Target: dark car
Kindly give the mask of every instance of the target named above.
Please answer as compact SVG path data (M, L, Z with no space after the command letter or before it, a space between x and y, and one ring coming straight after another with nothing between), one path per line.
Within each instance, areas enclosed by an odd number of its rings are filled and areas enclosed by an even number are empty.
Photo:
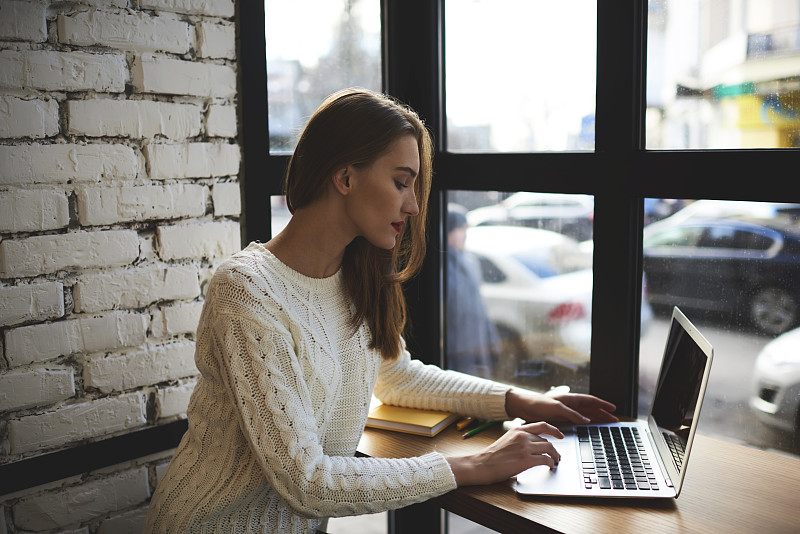
M785 332L797 324L800 317L800 228L793 223L774 220L724 219L697 219L693 218L673 224L645 228L644 245L644 268L649 284L649 299L654 306L679 305L683 307L739 315L765 334L776 335Z

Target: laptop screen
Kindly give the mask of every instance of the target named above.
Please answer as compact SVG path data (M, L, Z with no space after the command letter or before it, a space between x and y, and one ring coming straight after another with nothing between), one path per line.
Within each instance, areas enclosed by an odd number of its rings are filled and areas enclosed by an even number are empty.
M678 471L682 471L684 452L693 432L693 420L699 416L699 407L711 357L711 347L679 310L675 309L651 411L651 415L672 453Z

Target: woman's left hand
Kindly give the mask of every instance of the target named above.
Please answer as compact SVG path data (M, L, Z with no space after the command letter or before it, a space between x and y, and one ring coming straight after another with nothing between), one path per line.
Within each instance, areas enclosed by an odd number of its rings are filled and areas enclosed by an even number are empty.
M506 411L511 418L521 418L527 422L536 421L546 421L552 424L565 423L573 424L600 423L617 422L618 418L611 413L616 409L615 405L591 395L566 393L551 395L540 394L520 389L514 388L506 394Z

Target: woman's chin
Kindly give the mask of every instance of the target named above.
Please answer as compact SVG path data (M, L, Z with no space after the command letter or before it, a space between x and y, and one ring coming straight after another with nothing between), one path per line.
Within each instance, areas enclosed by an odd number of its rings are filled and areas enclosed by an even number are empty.
M392 250L396 246L398 237L397 234L394 238L388 239L384 238L379 240L371 239L367 238L367 241L374 246L386 250Z

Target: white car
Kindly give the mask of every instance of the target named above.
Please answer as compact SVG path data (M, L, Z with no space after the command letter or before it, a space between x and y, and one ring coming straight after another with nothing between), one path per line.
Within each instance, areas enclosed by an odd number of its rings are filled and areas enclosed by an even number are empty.
M545 373L544 365L555 364L575 371L589 363L591 336L592 256L581 249L577 241L558 233L546 230L511 226L483 226L468 228L465 248L479 260L482 273L481 293L490 319L498 328L504 347L499 373L502 379L511 379Z
M764 346L755 361L753 377L753 394L750 400L750 406L761 421L770 426L788 431L794 431L796 436L800 439L800 328L796 328L777 337Z
M467 215L469 226L500 225L507 225L531 227L555 231L581 241L592 238L594 202L592 195L530 192L517 192L497 204L473 209Z

